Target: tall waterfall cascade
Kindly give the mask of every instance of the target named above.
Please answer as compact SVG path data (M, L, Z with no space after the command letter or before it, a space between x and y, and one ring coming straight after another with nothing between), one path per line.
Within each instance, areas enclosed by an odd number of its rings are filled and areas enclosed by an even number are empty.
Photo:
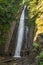
M26 6L25 5L21 15L20 20L19 26L18 29L18 34L17 41L17 45L15 51L14 57L21 57L20 54L22 45L24 32L24 25L25 13Z

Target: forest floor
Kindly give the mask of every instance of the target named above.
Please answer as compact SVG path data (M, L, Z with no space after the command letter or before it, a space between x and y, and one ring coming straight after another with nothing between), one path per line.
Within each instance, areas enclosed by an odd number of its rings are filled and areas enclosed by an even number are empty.
M28 55L30 56L26 55L25 57L18 58L6 57L7 58L3 57L0 57L0 65L37 65L34 58L34 54L32 53L30 54Z

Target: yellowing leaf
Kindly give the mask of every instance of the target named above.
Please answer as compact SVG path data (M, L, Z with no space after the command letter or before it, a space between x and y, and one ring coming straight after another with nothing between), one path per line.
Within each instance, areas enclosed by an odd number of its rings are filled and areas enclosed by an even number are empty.
M37 25L38 26L42 24L43 24L43 19L42 18L38 18L35 22Z

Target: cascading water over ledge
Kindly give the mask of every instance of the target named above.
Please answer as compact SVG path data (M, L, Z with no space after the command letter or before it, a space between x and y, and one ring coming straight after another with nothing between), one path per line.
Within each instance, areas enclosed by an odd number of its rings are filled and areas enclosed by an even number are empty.
M25 5L21 15L20 20L19 26L18 29L18 33L17 44L14 56L12 57L19 57L17 58L21 57L20 54L22 45L24 32L24 25L25 13L26 6Z

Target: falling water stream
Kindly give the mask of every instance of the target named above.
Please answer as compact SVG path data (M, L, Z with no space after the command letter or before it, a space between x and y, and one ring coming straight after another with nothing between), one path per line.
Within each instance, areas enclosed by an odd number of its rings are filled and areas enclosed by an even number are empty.
M15 51L14 57L21 57L20 54L22 45L24 32L24 24L25 14L25 10L26 6L25 5L21 15L20 20L19 27L18 28L18 32L17 45Z
M26 26L26 35L25 33L26 38L26 42L24 43L26 43L25 47L27 50L28 46L27 48L28 44L27 42L28 38L28 34L29 30L28 31L28 26Z

